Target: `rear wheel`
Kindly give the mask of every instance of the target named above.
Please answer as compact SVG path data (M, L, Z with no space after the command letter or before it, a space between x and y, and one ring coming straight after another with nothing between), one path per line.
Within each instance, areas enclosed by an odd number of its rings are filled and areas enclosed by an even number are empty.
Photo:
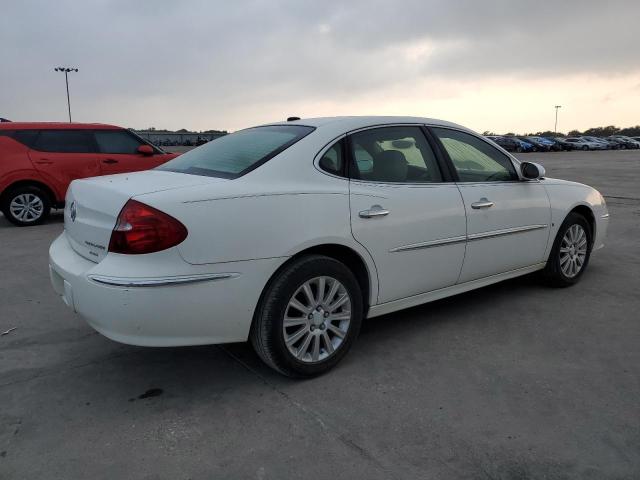
M7 219L14 224L18 226L28 226L40 224L49 216L51 205L51 201L48 194L39 187L26 185L18 187L12 189L3 196L0 208Z
M575 213L570 213L561 226L555 239L553 247L545 268L544 273L547 280L552 286L565 287L572 285L578 282L586 269L589 261L592 245L592 231L587 221L582 215Z
M330 257L314 255L300 258L283 269L269 286L257 309L250 337L255 350L264 362L285 375L295 377L309 377L324 373L337 364L348 352L359 333L363 312L363 305L361 289L353 274L345 265Z
M585 151L589 150L589 147L585 145L585 146L582 147L582 150Z

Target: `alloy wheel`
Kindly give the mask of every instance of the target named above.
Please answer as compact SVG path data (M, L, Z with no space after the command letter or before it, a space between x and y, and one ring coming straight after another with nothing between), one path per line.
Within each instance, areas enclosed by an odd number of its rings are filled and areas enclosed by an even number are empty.
M569 278L574 278L579 274L583 267L586 259L588 246L588 237L583 227L578 224L573 224L565 233L560 246L559 256L560 266L564 275Z
M282 330L284 340L288 350L299 362L314 363L322 361L332 356L344 341L347 335L352 318L351 297L342 283L333 277L325 276L320 276L311 279L302 284L293 295L286 306Z
M37 221L42 215L44 211L44 203L40 197L31 193L24 193L19 195L18 195L12 199L9 206L9 210L12 216L18 220L25 223L29 223Z

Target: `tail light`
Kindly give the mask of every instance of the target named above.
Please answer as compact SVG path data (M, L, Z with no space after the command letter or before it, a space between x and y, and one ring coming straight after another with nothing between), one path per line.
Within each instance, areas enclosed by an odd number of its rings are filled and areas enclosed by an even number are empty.
M135 200L129 200L122 209L119 215L110 239L109 252L125 254L144 254L156 252L170 248L179 244L184 241L188 234L186 227L179 221L167 214Z

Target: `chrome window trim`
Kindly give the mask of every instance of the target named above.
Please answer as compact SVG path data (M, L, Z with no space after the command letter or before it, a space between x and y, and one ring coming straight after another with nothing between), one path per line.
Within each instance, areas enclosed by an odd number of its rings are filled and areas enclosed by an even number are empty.
M436 247L459 243L479 240L520 233L548 228L548 224L539 224L535 225L531 225L491 231L472 234L468 235L451 237L395 247L389 250L391 253L421 249Z
M347 137L346 132L336 137L331 140L323 147L319 151L314 157L313 162L313 167L321 173L330 177L342 180L349 180L349 176L343 176L334 174L322 169L319 165L320 160L321 160L325 153L337 143L341 141Z
M218 273L214 274L200 274L162 277L142 277L138 278L116 277L100 275L88 275L89 280L105 285L123 287L154 287L189 284L194 283L232 278L239 276L239 273Z

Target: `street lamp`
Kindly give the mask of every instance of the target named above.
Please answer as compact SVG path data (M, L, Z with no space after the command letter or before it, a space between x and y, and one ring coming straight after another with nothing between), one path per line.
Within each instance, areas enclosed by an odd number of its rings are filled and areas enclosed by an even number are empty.
M555 121L554 132L557 136L557 130L558 112L559 108L563 107L560 105L556 105L554 106L555 110Z
M56 67L53 71L60 72L64 72L65 75L66 87L68 106L69 122L71 122L70 98L69 95L68 72L78 72L78 68L64 67Z

